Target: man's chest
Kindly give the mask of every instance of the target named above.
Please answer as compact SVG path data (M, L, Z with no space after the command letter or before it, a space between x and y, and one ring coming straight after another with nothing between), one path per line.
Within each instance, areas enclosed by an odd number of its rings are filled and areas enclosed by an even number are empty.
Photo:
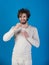
M30 27L26 29L24 28L23 28L19 31L16 33L15 32L15 37L22 36L22 32L25 32L26 31L30 38L31 37L33 36L33 29Z

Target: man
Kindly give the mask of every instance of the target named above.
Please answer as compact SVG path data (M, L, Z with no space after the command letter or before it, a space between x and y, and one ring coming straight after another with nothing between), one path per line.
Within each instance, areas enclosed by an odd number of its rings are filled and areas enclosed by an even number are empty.
M13 49L12 58L12 65L32 65L32 61L31 52L32 45L38 48L40 44L38 33L37 28L32 26L28 24L28 20L30 16L30 14L29 10L25 9L23 9L23 8L18 11L18 16L20 23L18 23L14 26L12 26L10 30L6 33L4 34L3 39L4 41L8 41L9 40L14 36L15 40L15 44Z

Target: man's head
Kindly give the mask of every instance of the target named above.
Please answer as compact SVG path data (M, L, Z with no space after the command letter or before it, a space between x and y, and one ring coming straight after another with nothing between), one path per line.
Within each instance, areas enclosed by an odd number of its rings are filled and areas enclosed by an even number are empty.
M20 23L25 24L28 20L30 16L30 11L27 9L22 8L22 10L21 8L18 12L18 17L20 21Z

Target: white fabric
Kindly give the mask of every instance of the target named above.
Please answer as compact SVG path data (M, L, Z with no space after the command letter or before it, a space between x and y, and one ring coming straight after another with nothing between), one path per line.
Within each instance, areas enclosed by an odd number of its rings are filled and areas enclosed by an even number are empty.
M12 58L12 65L32 65L31 51L31 49L32 45L36 47L39 47L40 44L39 39L37 28L33 27L32 27L30 24L28 28L21 28L18 30L14 31L13 30L14 26L6 33L5 34L3 37L3 41L7 41L11 39L11 37L13 37L15 35L15 45L13 49ZM28 32L29 36L30 37L26 39L26 38L21 35L21 32L20 34L16 34L19 30L20 31L20 30Z

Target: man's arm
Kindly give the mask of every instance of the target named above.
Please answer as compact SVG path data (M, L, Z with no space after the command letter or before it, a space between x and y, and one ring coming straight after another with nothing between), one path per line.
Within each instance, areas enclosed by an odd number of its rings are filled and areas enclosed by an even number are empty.
M38 48L40 46L40 42L38 32L37 28L34 28L34 33L32 37L33 38L29 37L28 36L27 41L32 45Z
M3 35L3 41L5 41L5 42L10 40L14 35L15 31L17 33L20 29L21 31L21 27L15 30L14 27L16 26L12 26L10 30Z

